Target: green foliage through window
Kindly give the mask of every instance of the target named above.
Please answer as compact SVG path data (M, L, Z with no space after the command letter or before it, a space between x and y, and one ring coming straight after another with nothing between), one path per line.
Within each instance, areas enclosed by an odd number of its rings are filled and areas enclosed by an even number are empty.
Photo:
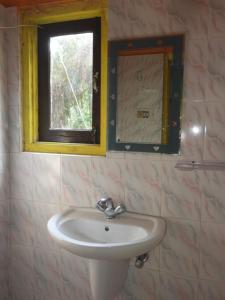
M86 130L92 128L92 85L93 63L93 33L83 33L79 34L74 34L51 37L50 40L50 79L51 109L50 107L51 120L50 125L51 129L75 129Z

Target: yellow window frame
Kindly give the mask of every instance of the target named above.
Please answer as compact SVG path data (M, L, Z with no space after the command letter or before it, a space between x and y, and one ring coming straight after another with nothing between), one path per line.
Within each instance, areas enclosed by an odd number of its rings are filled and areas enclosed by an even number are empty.
M92 155L105 155L106 151L106 135L107 113L107 23L107 0L76 0L50 4L44 4L33 7L27 7L20 10L20 18L21 30L20 34L21 46L21 85L23 114L23 151L34 152L61 153L69 154ZM100 111L100 144L96 145L88 144L45 142L38 141L38 66L37 43L37 28L43 24L91 18L101 17L101 88Z

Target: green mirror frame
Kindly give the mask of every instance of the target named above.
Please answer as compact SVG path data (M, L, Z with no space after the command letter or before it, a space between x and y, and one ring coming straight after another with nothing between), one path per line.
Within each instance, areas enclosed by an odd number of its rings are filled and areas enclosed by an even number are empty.
M184 39L184 35L174 35L172 36L167 36L126 40L114 40L109 42L109 86L108 101L109 105L108 118L108 150L120 151L145 152L175 154L179 153L180 145L180 114L182 94L183 78L183 59ZM123 142L117 142L116 137L117 111L117 81L118 59L119 54L122 53L129 53L133 52L134 54L151 53L164 54L163 83L163 92L162 125L162 136L160 144Z

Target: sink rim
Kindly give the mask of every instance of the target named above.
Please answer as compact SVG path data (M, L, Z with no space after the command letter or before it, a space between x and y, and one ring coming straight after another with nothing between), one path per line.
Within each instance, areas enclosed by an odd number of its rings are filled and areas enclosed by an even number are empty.
M161 240L165 234L166 230L166 224L165 220L161 217L137 213L129 211L120 216L118 216L114 219L112 219L108 222L104 214L93 208L89 207L71 207L63 213L54 215L48 222L48 229L52 237L56 240L61 243L67 243L71 247L72 245L76 247L83 247L91 249L103 249L107 251L107 249L118 248L140 245L148 244L151 240L151 243L156 242ZM140 227L146 231L146 237L134 240L123 242L93 242L81 241L75 238L70 237L60 231L60 225L65 222L73 219L75 219L67 216L74 215L79 212L93 214L93 219L97 219L94 216L98 216L100 218L97 220L102 222L104 227L107 223L107 227L114 222L124 225L124 221L130 217L135 220L141 219L145 221L151 220L153 222L153 226L149 234L147 230L148 226L144 226L131 224L129 225ZM163 225L163 234L157 234L156 231L159 231Z

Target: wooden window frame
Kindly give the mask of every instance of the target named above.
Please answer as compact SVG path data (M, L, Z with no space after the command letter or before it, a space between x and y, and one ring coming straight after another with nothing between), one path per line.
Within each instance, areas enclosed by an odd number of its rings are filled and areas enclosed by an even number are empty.
M108 53L107 44L107 14L108 10L107 1L103 0L93 0L91 3L87 0L79 0L75 2L64 3L53 6L53 4L39 5L36 7L26 7L20 10L20 24L22 25L20 34L21 48L21 92L23 112L23 151L36 152L74 154L85 155L97 155L104 156L106 153L106 135L107 113L107 57ZM38 27L47 24L88 19L94 18L101 18L101 76L100 83L101 87L100 100L100 125L99 144L66 142L44 141L39 141L38 98Z
M39 125L39 141L59 142L91 144L99 144L100 126L100 96L101 88L100 84L101 72L100 68L101 64L101 19L99 18L95 18L56 23L43 25L38 28L38 83ZM62 35L76 34L89 32L93 33L93 71L92 78L94 78L94 74L98 73L98 77L95 80L95 86L98 88L92 90L92 130L77 130L55 129L50 129L50 104L50 53L49 48L50 44L49 41L51 37Z

